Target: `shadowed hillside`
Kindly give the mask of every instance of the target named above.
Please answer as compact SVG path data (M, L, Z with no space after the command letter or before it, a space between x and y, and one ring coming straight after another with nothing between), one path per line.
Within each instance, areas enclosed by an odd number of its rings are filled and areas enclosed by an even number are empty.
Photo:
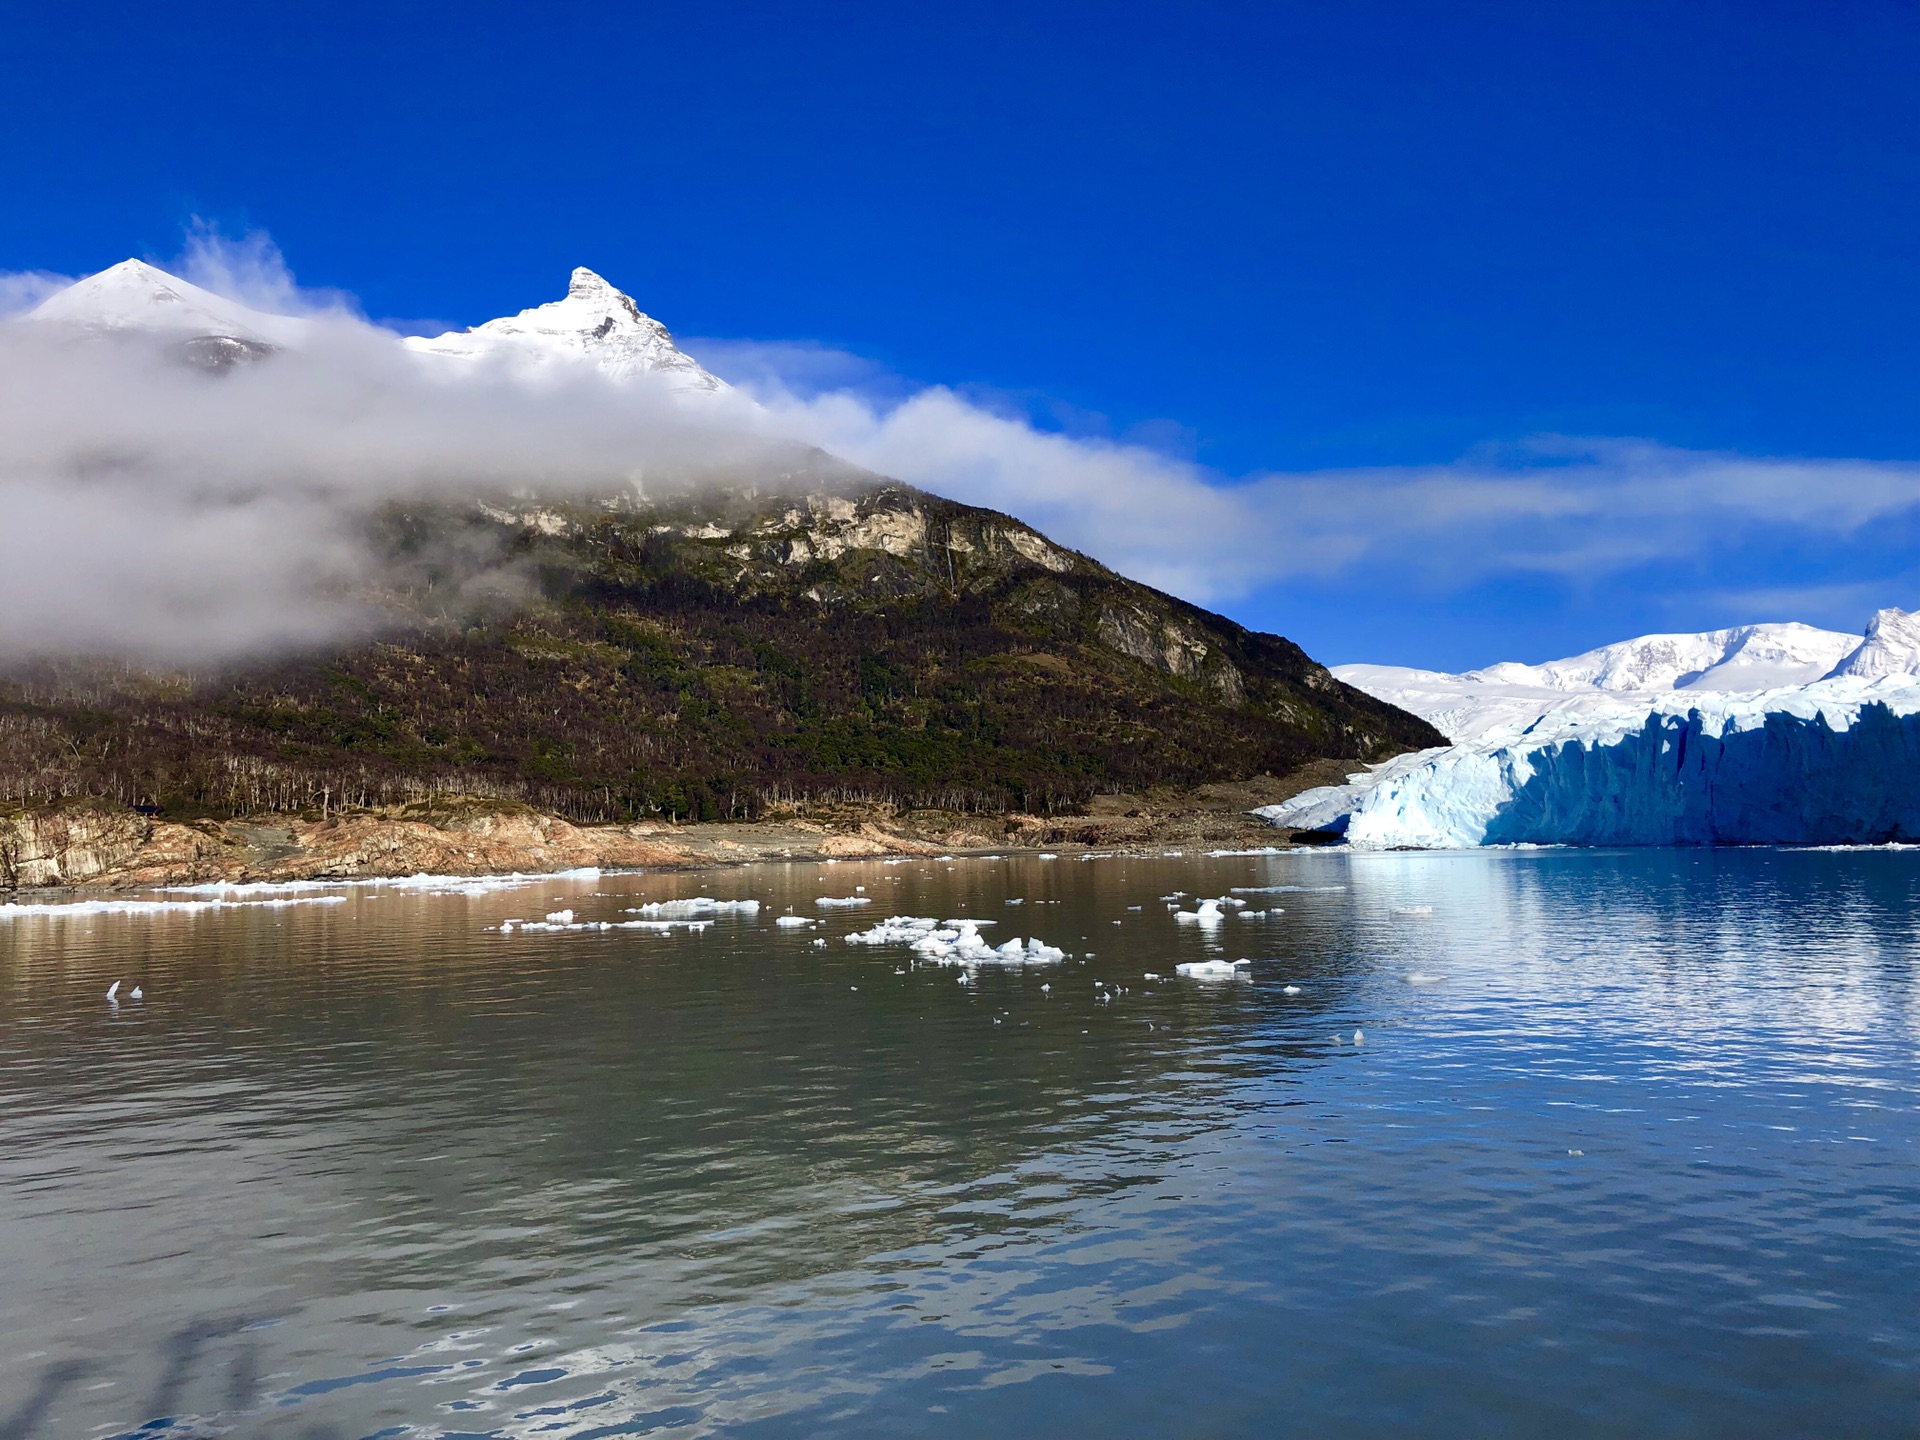
M387 569L378 599L391 620L378 639L327 654L219 673L179 675L50 662L11 675L0 689L0 804L92 795L180 817L390 804L446 791L520 801L582 821L747 818L784 804L860 800L971 810L1073 811L1098 793L1279 774L1319 757L1369 761L1443 741L1426 723L1337 681L1297 647L1126 580L1007 517L878 481L794 496L745 491L664 502L501 500L467 508L387 509L371 523Z

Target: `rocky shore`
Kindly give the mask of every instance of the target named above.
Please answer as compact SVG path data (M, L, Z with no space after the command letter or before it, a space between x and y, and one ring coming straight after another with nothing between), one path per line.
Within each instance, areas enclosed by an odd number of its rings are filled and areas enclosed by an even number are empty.
M580 867L680 869L739 863L1018 849L1250 848L1287 842L1289 835L1246 813L1333 778L1318 765L1283 778L1097 798L1083 815L991 815L867 806L824 807L749 822L588 826L499 801L454 797L388 808L180 822L84 798L0 814L0 892L69 888L130 889L164 885L382 878L426 873L456 875L546 872Z

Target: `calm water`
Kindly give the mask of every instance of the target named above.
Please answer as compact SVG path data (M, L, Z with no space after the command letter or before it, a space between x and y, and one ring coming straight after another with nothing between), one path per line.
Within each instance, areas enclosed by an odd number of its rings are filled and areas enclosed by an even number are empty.
M880 863L549 880L474 894L352 886L338 903L0 922L0 1436L1070 1435L1920 1435L1920 853L1564 852ZM993 939L1034 935L1087 959L976 979L839 939L892 913L993 918ZM596 921L646 901L703 894L764 902L695 933L489 929L565 907ZM1312 887L1243 897L1285 912L1208 929L1176 922L1159 896L1277 885ZM1175 962L1252 957L1250 980L1212 985L1172 977ZM777 928L785 908L825 918L819 930ZM871 905L816 910L863 885Z

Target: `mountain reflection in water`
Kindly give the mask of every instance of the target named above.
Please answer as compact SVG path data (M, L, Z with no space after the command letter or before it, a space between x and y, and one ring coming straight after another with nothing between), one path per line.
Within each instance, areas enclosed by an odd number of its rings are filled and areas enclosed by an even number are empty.
M1916 927L1920 853L1556 852L870 863L551 879L506 888L349 886L344 903L0 920L0 1436L150 1435L1057 1434L1776 1434L1917 1431ZM992 941L1034 935L1075 957L1060 965L961 972L841 939L894 914L983 918ZM586 922L697 894L762 901L698 931L498 931L564 907ZM1216 926L1178 925L1169 910L1240 888L1245 907ZM1180 962L1249 957L1251 978L1208 984L1176 977ZM777 927L789 906L819 926Z

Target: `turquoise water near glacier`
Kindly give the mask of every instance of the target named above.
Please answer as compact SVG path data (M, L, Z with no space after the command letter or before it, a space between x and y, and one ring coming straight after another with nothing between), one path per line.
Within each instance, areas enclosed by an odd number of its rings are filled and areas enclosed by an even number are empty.
M0 1436L729 1436L1920 1435L1920 853L1716 850L913 861L545 879L505 888L354 886L290 897L331 902L0 920ZM1062 965L960 973L841 938L890 914L983 917L993 940L1035 935L1074 957ZM761 900L698 931L497 929L557 909L617 922L639 903L698 895ZM1220 896L1240 886L1247 906L1217 928L1176 921L1163 895ZM1248 957L1248 978L1209 985L1175 976L1176 963ZM789 906L819 927L776 927Z

